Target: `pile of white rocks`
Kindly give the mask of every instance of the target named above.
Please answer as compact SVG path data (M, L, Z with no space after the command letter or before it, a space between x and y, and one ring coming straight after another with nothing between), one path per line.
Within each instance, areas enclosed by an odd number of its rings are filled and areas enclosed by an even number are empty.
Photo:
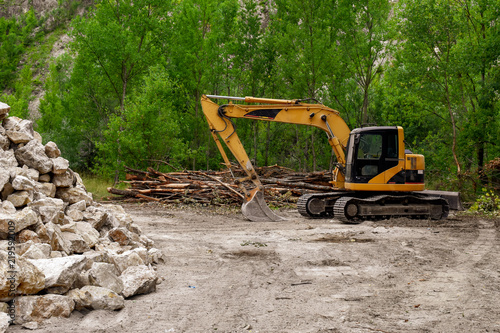
M92 194L87 191L78 174L70 169L68 161L60 156L60 151L54 142L43 145L41 136L33 129L33 122L15 117L8 117L9 106L0 102L0 309L0 333L11 323L34 327L43 320L55 316L69 316L73 310L90 309L118 310L124 307L124 298L154 291L159 278L153 266L161 260L161 253L149 238L142 234L140 229L122 207L117 205L102 205L93 201Z

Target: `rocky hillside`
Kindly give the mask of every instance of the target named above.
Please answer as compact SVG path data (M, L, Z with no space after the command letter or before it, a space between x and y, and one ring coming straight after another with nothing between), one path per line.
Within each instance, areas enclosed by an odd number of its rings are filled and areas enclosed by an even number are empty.
M38 16L42 17L51 15L59 6L62 6L68 8L81 5L85 6L93 3L93 0L78 1L74 0L65 0L61 1L55 0L4 0L0 2L0 17L10 17L24 13L26 13L30 8L34 9ZM61 2L61 5L58 4Z

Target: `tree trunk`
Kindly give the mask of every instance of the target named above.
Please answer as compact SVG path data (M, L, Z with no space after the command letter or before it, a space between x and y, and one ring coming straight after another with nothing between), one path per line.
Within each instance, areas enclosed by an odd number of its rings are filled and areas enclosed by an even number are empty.
M447 105L451 121L452 127L452 153L455 163L457 167L457 175L460 176L461 172L461 167L456 152L457 139L456 126L455 119L453 113L453 111L451 105L449 89L448 84L448 79L449 78L445 77L445 89Z
M363 88L364 92L362 109L362 124L368 124L368 111L367 113L368 105L368 88L367 86Z

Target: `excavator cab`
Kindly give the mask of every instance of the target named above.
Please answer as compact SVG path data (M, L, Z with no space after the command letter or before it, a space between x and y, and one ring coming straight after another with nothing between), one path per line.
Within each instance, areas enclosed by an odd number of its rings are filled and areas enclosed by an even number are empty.
M371 191L420 191L424 189L424 174L425 164L423 155L406 153L404 143L404 133L402 127L392 126L383 126L381 127L370 127L354 129L350 134L346 149L346 160L345 187L350 190Z

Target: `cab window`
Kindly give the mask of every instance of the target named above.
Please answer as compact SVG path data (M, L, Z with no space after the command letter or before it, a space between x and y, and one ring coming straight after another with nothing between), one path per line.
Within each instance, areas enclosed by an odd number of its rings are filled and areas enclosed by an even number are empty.
M360 159L365 159L376 160L380 159L382 152L382 135L378 134L362 134L359 142L357 158Z

